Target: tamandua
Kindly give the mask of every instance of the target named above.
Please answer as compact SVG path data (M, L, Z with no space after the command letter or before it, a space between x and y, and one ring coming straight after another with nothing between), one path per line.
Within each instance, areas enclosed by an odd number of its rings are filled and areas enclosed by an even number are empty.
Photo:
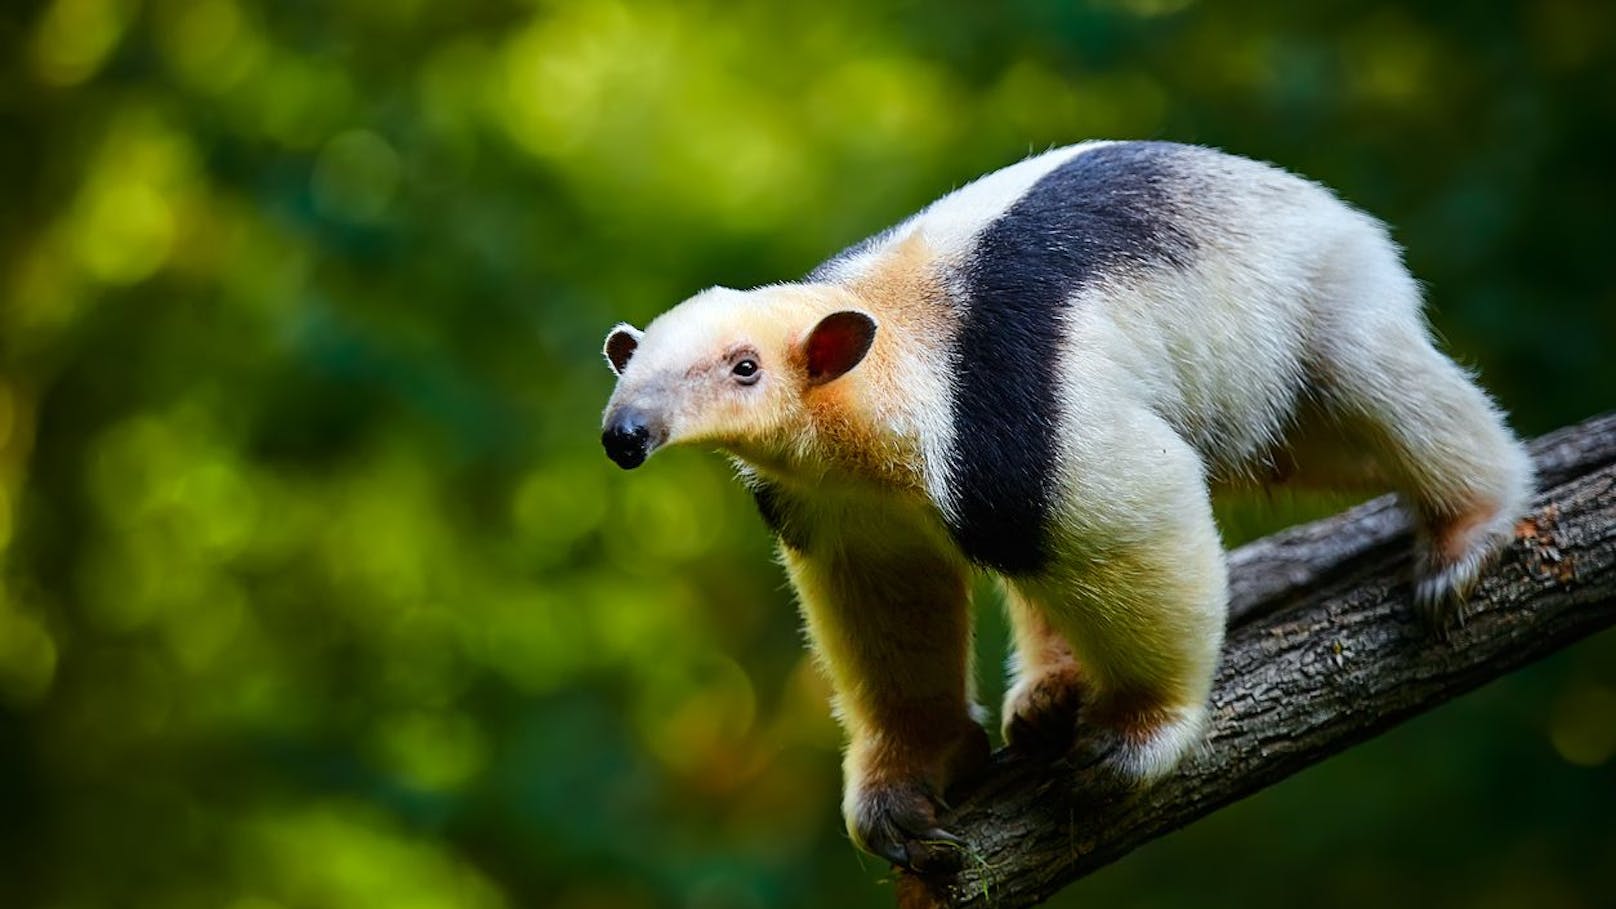
M1396 489L1419 529L1414 604L1435 625L1453 622L1478 574L1509 538L1534 486L1530 460L1486 394L1432 344L1417 287L1383 225L1316 184L1271 166L1201 147L1161 142L1088 142L1035 155L953 191L902 223L836 255L798 283L702 291L638 330L624 323L609 331L603 353L619 379L604 416L603 447L619 466L633 469L662 445L710 445L730 454L774 533L846 732L844 815L855 843L902 866L939 862L938 797L988 753L972 697L968 581L974 567L1004 578L1016 650L1002 722L1011 747L1089 747L1122 781L1143 784L1167 774L1201 739L1227 612L1225 562L1209 499L1214 488L1288 481L1329 486L1383 484Z

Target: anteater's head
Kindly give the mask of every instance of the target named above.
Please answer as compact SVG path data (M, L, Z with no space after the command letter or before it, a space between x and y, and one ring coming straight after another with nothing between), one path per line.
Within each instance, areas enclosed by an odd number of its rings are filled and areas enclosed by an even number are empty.
M665 445L698 443L725 449L741 456L767 458L793 445L810 421L810 398L860 364L873 344L878 326L849 292L827 285L777 285L744 292L723 288L706 290L655 319L643 332L623 323L607 335L603 353L619 381L604 414L602 441L608 456L625 470L637 467L655 450Z

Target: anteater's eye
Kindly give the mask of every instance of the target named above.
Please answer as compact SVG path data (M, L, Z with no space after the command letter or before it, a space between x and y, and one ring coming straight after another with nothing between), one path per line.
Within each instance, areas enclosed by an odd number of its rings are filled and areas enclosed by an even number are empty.
M749 358L738 361L732 368L732 374L744 382L755 381L759 371L759 366L755 360Z

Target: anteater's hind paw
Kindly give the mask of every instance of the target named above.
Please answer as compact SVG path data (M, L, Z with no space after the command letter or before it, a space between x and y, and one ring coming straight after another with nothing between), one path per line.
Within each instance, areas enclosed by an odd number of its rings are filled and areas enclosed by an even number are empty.
M1467 600L1491 558L1483 556L1467 557L1462 562L1432 569L1415 579L1413 591L1413 602L1415 614L1430 633L1444 640L1465 625L1467 614Z
M1413 587L1414 611L1424 625L1435 635L1444 639L1464 625L1467 615L1467 602L1487 569L1496 562L1501 552L1514 539L1513 518L1491 505L1450 522L1421 541Z

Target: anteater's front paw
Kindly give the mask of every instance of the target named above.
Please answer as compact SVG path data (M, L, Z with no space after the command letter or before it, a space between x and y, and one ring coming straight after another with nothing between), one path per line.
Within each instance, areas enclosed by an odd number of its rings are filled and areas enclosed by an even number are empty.
M960 866L964 854L962 841L938 825L939 802L924 783L917 781L904 781L870 786L857 793L850 803L849 830L857 845L871 853L909 870L924 873L952 870Z
M1065 752L1073 743L1080 711L1087 697L1088 691L1074 665L1020 679L1006 695L1002 716L1002 731L1006 745L1023 752L1033 754L1059 754Z

